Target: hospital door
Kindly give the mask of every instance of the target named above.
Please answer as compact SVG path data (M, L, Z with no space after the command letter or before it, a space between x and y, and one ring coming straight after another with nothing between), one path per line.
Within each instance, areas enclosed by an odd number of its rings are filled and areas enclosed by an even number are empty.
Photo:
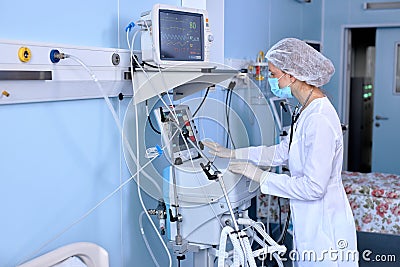
M400 60L400 28L391 28L377 28L376 35L376 46L374 96L374 103L372 145L372 171L389 173L400 174L400 104L400 70L398 70L400 63L396 62ZM396 82L397 84L397 93L396 90Z

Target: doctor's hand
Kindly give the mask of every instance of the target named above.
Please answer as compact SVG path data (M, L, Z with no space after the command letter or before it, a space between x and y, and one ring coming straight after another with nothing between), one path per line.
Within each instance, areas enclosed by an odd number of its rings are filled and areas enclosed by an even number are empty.
M231 172L243 175L252 180L252 181L249 186L249 191L252 192L256 190L260 185L260 181L263 176L264 171L257 167L253 164L249 162L243 161L231 161L228 168Z
M210 149L209 152L210 154L223 158L235 158L235 151L231 149L226 148L215 142L209 141L202 141L203 144Z

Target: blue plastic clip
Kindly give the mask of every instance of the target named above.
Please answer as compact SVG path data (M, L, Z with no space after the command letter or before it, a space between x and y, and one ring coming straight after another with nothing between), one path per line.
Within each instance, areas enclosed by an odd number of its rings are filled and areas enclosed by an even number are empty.
M158 152L158 156L156 157L160 157L163 153L163 152L162 148L158 145L156 145L156 148Z
M159 157L163 154L163 152L162 148L158 145L154 146L156 147L153 147L146 149L146 156L144 157L148 158L152 158Z
M126 27L125 30L126 32L130 31L134 26L135 28L135 23L134 22L130 22Z

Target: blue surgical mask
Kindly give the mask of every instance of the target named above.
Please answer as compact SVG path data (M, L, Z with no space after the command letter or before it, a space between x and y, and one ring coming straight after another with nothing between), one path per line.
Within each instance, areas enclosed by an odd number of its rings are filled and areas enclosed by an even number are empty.
M293 94L292 96L290 85L291 83L287 86L283 88L279 88L279 81L284 75L284 74L279 78L268 78L269 86L270 84L271 92L276 96L282 98L293 98Z

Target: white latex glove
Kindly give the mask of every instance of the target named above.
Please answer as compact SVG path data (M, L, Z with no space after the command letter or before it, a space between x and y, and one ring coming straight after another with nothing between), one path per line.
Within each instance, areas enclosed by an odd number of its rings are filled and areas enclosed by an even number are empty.
M226 148L215 142L209 141L202 141L203 144L210 149L209 152L210 154L223 158L235 158L235 151L231 149Z
M263 176L264 171L257 167L253 164L249 162L243 161L231 161L228 168L231 172L243 175L252 180L249 186L249 191L252 192L256 190L260 185L260 181Z

